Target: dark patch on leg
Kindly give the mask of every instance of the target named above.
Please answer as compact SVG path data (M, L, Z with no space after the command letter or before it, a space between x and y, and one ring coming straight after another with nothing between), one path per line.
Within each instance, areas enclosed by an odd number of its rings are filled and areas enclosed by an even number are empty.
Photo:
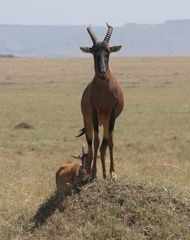
M113 129L114 131L115 119L115 110L113 109L111 113L110 119L109 122L109 133L112 133Z
M92 139L89 139L86 135L87 142L90 147L92 147Z
M108 144L108 140L104 138L103 139L101 146L101 150L103 148L106 148Z
M86 139L89 146L92 147L92 139L88 137L87 131L85 131Z
M95 109L93 112L93 123L94 133L95 131L98 135L99 131L98 123L99 125L98 120L97 112Z
M95 132L94 141L94 158L92 170L92 179L96 179L97 169L96 162L97 164L97 154L99 146L99 142L100 142L98 134Z
M113 141L113 136L111 132L108 143L109 147L110 155L110 176L112 179L112 173L114 173L115 169L114 171L114 167L113 152L113 144L114 146Z

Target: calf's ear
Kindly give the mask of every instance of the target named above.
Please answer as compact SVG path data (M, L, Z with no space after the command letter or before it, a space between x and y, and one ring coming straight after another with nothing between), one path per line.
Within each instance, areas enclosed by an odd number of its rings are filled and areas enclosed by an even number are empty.
M111 52L117 52L118 51L123 47L120 45L116 46L114 46L110 47Z
M92 53L92 49L89 47L85 47L81 46L80 48L82 52L87 53Z
M81 159L81 158L80 154L78 157L73 155L70 157L77 159Z

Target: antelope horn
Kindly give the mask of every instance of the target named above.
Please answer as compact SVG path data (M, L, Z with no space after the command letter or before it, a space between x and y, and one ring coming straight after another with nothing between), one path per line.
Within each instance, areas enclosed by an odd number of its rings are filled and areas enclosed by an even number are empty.
M109 44L109 41L113 31L113 27L111 26L107 23L106 22L108 29L106 35L103 41L103 43L108 44Z
M83 156L84 154L88 154L88 150L86 149L86 145L85 142L82 146L82 152Z
M93 32L91 26L87 27L87 30L92 40L94 45L97 44L98 40L94 33Z

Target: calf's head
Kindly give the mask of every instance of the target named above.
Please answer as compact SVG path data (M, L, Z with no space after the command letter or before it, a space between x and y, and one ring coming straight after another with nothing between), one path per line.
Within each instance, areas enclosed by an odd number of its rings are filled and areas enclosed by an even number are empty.
M93 44L93 46L91 47L80 47L81 50L86 53L90 53L93 54L94 60L95 73L102 81L108 78L109 57L109 56L111 52L116 52L120 50L122 46L121 45L109 47L109 41L111 37L113 31L113 27L107 24L108 29L104 39L102 42L98 41L97 37L96 36L92 30L91 26L88 27L87 30L92 40Z
M88 157L88 153L85 148L85 144L83 144L82 149L82 154L77 157L78 156L72 156L73 158L80 159L82 161L81 166L81 168L82 172L86 172L86 170L88 166L89 161Z

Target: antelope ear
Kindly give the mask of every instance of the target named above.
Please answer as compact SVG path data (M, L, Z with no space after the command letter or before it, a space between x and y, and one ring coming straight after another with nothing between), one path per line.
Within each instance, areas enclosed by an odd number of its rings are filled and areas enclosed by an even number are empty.
M85 52L86 53L92 53L92 49L89 47L80 47L81 51Z
M123 47L120 45L116 46L114 46L110 47L111 52L117 52L118 51Z
M77 159L81 159L81 158L80 154L78 157L73 155L70 157Z

